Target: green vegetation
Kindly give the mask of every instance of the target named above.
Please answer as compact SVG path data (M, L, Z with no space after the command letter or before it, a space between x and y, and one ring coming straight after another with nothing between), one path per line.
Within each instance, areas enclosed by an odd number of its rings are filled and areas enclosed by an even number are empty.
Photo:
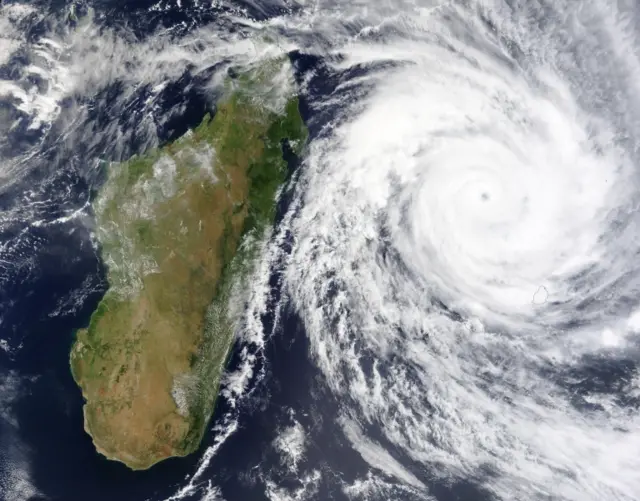
M214 118L206 116L200 125L178 141L123 163L109 166L108 178L95 203L98 237L108 269L109 289L94 313L87 329L79 330L71 355L71 370L85 397L85 428L101 453L134 469L145 469L168 457L186 455L197 449L213 410L221 376L233 340L234 320L229 304L243 300L235 294L250 277L260 240L274 221L276 192L288 173L282 155L282 142L288 140L297 154L306 140L306 129L298 110L298 99L289 97L278 107L273 105L274 77L282 72L282 59L240 75L226 83L227 95L219 104Z

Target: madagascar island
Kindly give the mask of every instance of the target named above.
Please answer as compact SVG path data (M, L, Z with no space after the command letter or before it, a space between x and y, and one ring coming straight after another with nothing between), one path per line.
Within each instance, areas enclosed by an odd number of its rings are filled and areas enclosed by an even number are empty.
M207 115L199 126L173 142L120 163L107 164L106 180L97 192L93 205L96 222L95 234L107 271L108 289L92 316L87 328L77 331L70 357L71 371L84 396L84 426L100 454L140 471L168 458L187 455L197 450L213 412L222 374L233 342L237 311L243 302L241 283L249 279L262 241L274 223L277 192L287 176L287 166L282 153L286 142L294 153L299 155L308 135L294 92L281 90L283 79L291 81L289 60L279 59L240 71L227 78L213 117Z

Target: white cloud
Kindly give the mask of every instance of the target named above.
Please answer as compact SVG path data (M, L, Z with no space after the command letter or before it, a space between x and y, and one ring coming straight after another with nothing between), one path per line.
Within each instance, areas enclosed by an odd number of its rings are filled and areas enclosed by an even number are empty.
M22 378L15 372L10 371L0 375L0 491L6 501L28 501L37 495L43 497L34 484L31 475L29 460L29 448L21 442L18 435L19 423L14 413L14 405L21 397L23 392L27 390L24 383L29 381Z
M296 473L300 462L304 457L306 450L306 434L304 428L297 420L293 419L293 424L281 429L274 441L273 444L276 449L280 453L282 462L286 465L287 469L292 473Z
M613 396L587 392L584 398L598 409L587 413L575 405L574 381L557 375L580 371L588 357L608 357L611 364L628 355L627 312L622 312L623 295L637 291L640 277L630 275L639 237L630 222L638 193L635 150L614 139L620 134L635 134L635 108L623 96L635 96L640 66L622 47L629 32L601 2L588 2L581 13L595 28L564 24L562 15L550 25L549 35L539 33L533 11L504 15L501 2L484 2L483 14L522 51L524 62L510 59L508 50L473 12L456 3L425 13L399 2L397 19L391 16L341 47L336 69L358 71L357 82L342 82L338 92L314 107L333 110L336 116L310 146L291 213L283 224L296 243L284 271L287 296L304 321L315 363L356 428L346 428L351 443L369 464L410 486L435 478L444 481L492 476L482 485L500 499L534 499L554 496L564 500L636 499L640 494L639 417ZM573 37L574 59L558 59L554 29ZM384 14L384 5L370 4L366 12L338 4L363 22ZM596 60L593 50L604 45L614 57ZM562 1L553 5L558 13L570 12L570 4ZM409 473L403 461L423 467ZM445 303L454 313L445 315L438 301ZM617 233L612 234L612 215L617 214ZM633 337L637 318L628 322Z

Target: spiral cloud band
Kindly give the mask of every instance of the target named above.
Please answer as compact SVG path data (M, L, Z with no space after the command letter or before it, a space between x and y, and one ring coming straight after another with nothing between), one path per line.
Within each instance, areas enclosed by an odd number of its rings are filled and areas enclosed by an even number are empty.
M88 187L99 186L99 166L154 148L178 131L173 128L221 90L229 69L290 56L311 138L278 206L286 211L271 234L266 231L252 279L237 285L230 310L239 317L237 342L223 382L211 440L196 469L167 500L250 498L254 493L274 499L537 501L640 501L640 17L640 2L627 0L217 0L213 2L158 2L127 27L111 19L109 2L74 2L78 9L94 5L72 30L64 3L0 2L0 109L1 208L0 282L28 290L24 305L39 301L35 284L49 284L49 260L65 240L94 257L89 245L81 246L90 206ZM34 397L50 390L48 378L16 377L14 361L47 314L66 323L105 283L91 271L79 288L61 298L52 311L26 321L32 309L0 302L7 339L0 339L0 351L11 359L9 377L0 377L0 433L0 499L39 497L34 475L50 466L45 448L32 447L13 416L17 395ZM313 367L295 349L308 345ZM290 86L288 67L276 90ZM226 491L234 482L255 490Z
M555 11L535 1L518 8L495 1L467 7L452 3L387 23L388 33L379 25L342 49L334 71L368 68L366 75L341 82L331 103L340 113L311 145L286 230L296 239L284 273L286 290L310 337L313 357L342 406L341 422L346 434L374 468L421 492L433 477L452 482L469 478L499 499L632 500L640 496L640 381L638 349L637 190L636 107L629 81L639 66L628 37L623 42L624 18L609 2L555 3ZM543 21L559 38L540 32Z

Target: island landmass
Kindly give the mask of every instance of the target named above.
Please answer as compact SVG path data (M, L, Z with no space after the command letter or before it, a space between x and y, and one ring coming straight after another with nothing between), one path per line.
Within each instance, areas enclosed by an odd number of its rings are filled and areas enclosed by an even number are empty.
M282 143L287 142L294 153L299 154L308 136L295 95L273 98L282 71L291 71L287 61L277 60L226 79L225 92L213 117L206 116L200 125L176 141L121 163L110 163L104 185L100 189L93 204L96 221L96 235L107 270L108 289L91 318L87 328L78 330L70 357L71 371L84 396L84 425L99 452L134 469L146 469L168 457L185 456L197 450L214 409L221 378L233 340L235 323L229 304L243 299L234 295L234 285L247 278L265 232L274 225L276 193L288 174Z

